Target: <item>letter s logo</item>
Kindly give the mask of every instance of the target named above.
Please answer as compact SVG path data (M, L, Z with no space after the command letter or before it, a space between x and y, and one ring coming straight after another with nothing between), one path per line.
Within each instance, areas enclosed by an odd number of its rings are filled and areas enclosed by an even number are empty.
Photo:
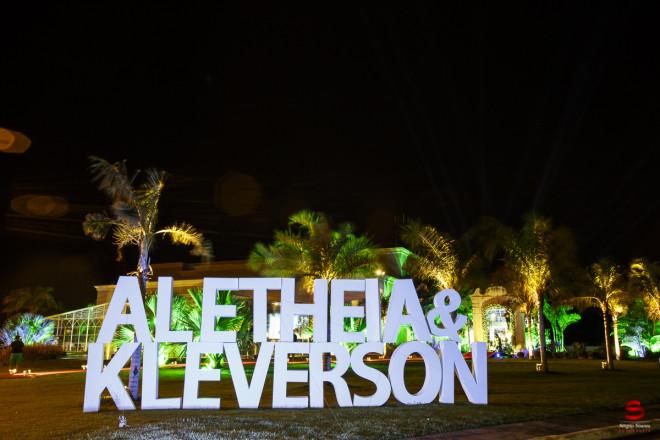
M625 418L627 420L635 421L643 418L645 414L644 409L639 400L631 400L626 403L625 410L626 411Z

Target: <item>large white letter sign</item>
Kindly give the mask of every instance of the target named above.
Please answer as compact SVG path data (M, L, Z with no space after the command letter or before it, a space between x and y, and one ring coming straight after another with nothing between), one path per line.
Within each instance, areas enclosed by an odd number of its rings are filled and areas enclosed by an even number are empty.
M217 291L238 290L239 285L238 278L204 278L203 285L202 313L201 334L200 341L209 342L236 342L236 331L215 331L216 325L216 317L220 318L225 317L236 317L236 305L220 305L216 303Z
M368 342L381 342L381 319L380 315L381 307L380 302L379 279L366 279L365 282L366 287L365 296L366 321L367 339Z
M328 382L332 384L334 388L337 402L340 407L351 407L352 403L348 386L346 380L342 377L348 370L350 363L350 357L347 349L338 343L310 343L309 366L309 385L310 407L315 408L322 408L324 405L324 382ZM336 360L335 367L328 371L323 370L323 353L331 353L335 354Z
M103 343L90 343L88 346L88 357L86 375L84 400L83 409L84 412L98 412L100 405L100 395L106 387L119 410L134 410L135 406L118 375L120 370L126 363L132 354L139 345L138 343L124 343L105 368L103 368Z
M308 371L302 370L287 370L288 359L288 355L292 353L309 353L309 343L285 342L276 343L274 365L272 403L273 408L308 408L308 397L287 397L287 383L291 382L304 383L308 382Z
M120 325L132 325L135 331L137 342L151 342L152 338L148 327L145 310L137 277L127 276L120 276L109 304L99 333L96 342L105 343L111 343L116 329ZM127 302L131 313L122 313Z
M158 277L157 301L155 331L155 340L159 342L179 343L192 342L192 331L171 331L171 316L172 290L173 281L172 277Z
M485 342L475 342L471 344L472 350L472 368L474 375L469 370L467 364L460 351L456 343L452 341L440 341L440 348L442 355L443 371L442 390L440 396L440 403L454 403L454 369L469 401L476 404L487 404L488 397L487 382L487 347Z
M364 318L365 312L363 306L345 306L345 291L360 292L365 292L365 280L346 279L346 280L335 279L331 281L331 297L330 316L331 328L330 337L332 342L343 342L347 343L352 342L361 343L365 341L365 334L362 332L348 332L344 330L344 322L345 318Z
M382 343L372 342L367 343L358 345L351 353L351 368L357 375L374 383L376 387L375 393L370 396L362 396L356 393L354 396L353 405L357 407L377 406L381 406L386 403L390 396L391 392L391 385L386 375L374 368L366 366L364 362L364 356L369 353L376 353L382 355L384 352L384 347Z
M464 315L456 315L456 320L454 321L451 314L457 310L461 304L461 298L459 293L453 289L446 289L435 294L433 301L434 308L427 313L427 322L432 334L439 337L444 337L457 342L461 340L457 332L467 323L467 317ZM436 318L440 318L443 327L439 328L436 323Z
M315 280L314 283L313 303L295 303L295 279L291 278L282 278L280 314L280 340L284 342L289 342L293 341L294 316L299 315L308 315L313 317L313 340L316 342L327 342L327 317L328 311L327 284L327 280Z
M439 358L437 354L430 346L423 342L415 341L402 344L396 348L391 357L389 367L389 377L391 384L393 394L398 401L405 404L425 404L434 400L440 390L442 378L442 366ZM415 352L420 354L424 360L425 368L425 378L423 386L417 394L413 394L409 393L405 385L404 369L407 358Z
M281 290L282 286L282 278L239 278L239 290L253 290L253 339L254 343L267 342L267 290Z
M223 343L194 342L188 344L187 351L184 384L183 409L219 409L221 403L220 398L199 398L198 393L199 381L221 381L221 371L218 369L199 369L200 354L205 353L214 353L218 354L222 353L223 347Z
M141 409L181 409L181 398L158 398L159 369L158 366L158 352L159 342L149 343L144 343L144 366L142 374L142 386Z
M224 348L230 370L232 380L240 408L258 408L261 398L268 370L273 353L275 344L271 342L262 342L260 346L259 352L252 376L251 384L248 384L247 378L238 348L238 344L225 343Z
M400 326L408 324L412 326L416 340L431 341L431 335L418 297L413 283L411 279L397 279L394 282L389 304L385 326L383 342L390 343L395 343ZM404 306L408 314L403 315Z
M381 279L362 279L314 280L313 301L297 303L295 278L204 278L199 341L193 342L193 330L172 330L172 300L174 280L170 277L159 277L155 330L155 338L151 335L137 278L121 276L118 281L96 342L89 344L87 373L85 387L84 412L99 411L101 395L107 387L119 410L130 410L136 407L117 374L131 356L144 344L144 366L142 374L142 409L220 409L220 397L199 398L200 381L221 381L221 369L200 368L200 355L225 353L239 408L259 408L272 359L274 359L272 398L272 408L321 408L325 406L324 386L327 381L333 386L338 407L382 406L393 396L402 404L425 404L437 399L442 403L453 403L456 375L470 403L487 404L487 345L480 342L472 344L472 371L458 348L459 332L467 318L457 312L462 299L456 290L446 289L436 294L431 308L424 313L412 279L395 279L381 339ZM217 291L252 292L253 319L242 322L253 326L252 341L260 345L252 376L248 377L241 357L236 331L220 331L217 319L237 317L237 306L230 303L228 296L218 305ZM159 345L171 343L183 344L187 350L183 396L159 398ZM384 343L394 343L402 326L414 329L414 340L398 346L392 354L386 374L367 364L364 357L369 353L384 354ZM416 394L410 393L406 387L405 368L407 360L414 352L422 356L425 368L424 384ZM118 326L134 326L136 341L123 344L104 370L104 344L111 343ZM293 342L296 318L301 315L313 317L313 342ZM357 376L376 385L372 395L352 394L345 376L350 367ZM272 315L269 327L268 300L275 290L280 290L280 316ZM365 319L366 330L358 332L343 331L347 319ZM307 354L308 364L290 369L289 354ZM348 305L346 292L364 293L364 303ZM324 353L333 353L336 360L334 368L324 371ZM437 353L428 342L442 340ZM290 383L298 384L289 396L286 389ZM269 342L268 337L276 338L279 325L280 341ZM347 343L356 344L349 353ZM245 328L241 323L241 338Z

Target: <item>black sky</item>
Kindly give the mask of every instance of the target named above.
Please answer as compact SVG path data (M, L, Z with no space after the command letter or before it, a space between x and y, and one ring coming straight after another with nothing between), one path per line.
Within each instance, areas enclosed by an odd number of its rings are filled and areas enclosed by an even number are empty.
M196 9L166 6L38 6L28 1L0 6L0 126L25 132L34 142L24 155L0 155L0 212L3 220L0 295L15 287L38 284L55 286L57 295L70 308L94 301L93 284L113 282L117 275L132 269L133 261L117 264L111 244L93 242L82 235L80 223L86 212L101 209L106 201L91 183L86 168L89 153L113 160L127 159L130 168L161 167L172 173L162 201L162 223L183 219L197 226L213 241L217 259L244 258L256 240L268 240L274 228L284 227L288 215L303 206L324 211L337 221L351 221L385 247L399 243L396 220L406 214L458 235L485 214L516 226L527 211L535 210L576 231L584 264L606 255L624 262L638 255L660 260L658 180L660 98L657 13L646 2L529 4L492 2L467 8L416 2L397 9L356 4L312 9L271 4L243 4L241 9ZM60 196L70 204L66 216L51 218L18 213L9 206L12 199L27 194ZM249 214L239 215L226 195L238 191L240 201L256 193L248 175L255 180L260 193ZM163 244L154 252L153 261L193 260L185 251Z

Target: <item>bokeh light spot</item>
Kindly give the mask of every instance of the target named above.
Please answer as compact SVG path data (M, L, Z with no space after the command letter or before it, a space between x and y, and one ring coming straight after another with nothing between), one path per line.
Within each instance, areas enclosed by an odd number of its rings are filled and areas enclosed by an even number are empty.
M242 216L250 214L254 212L259 204L262 194L260 185L254 177L249 175L237 172L229 172L216 182L214 191L215 205L231 216Z

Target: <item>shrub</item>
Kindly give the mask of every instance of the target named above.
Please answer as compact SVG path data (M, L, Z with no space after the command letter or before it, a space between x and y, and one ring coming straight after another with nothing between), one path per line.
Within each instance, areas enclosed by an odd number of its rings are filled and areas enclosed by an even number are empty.
M34 344L25 346L23 350L25 360L44 360L55 359L61 357L65 355L65 353L61 346L53 344Z
M24 346L23 351L24 361L45 360L55 359L66 355L61 346L49 344L34 344ZM0 366L6 366L9 364L9 360L11 353L11 347L0 347Z
M582 342L576 342L578 341L572 343L572 353L574 354L575 358L583 358L585 355L585 344Z
M0 347L0 366L5 366L9 364L9 360L11 352L11 349L8 347Z
M587 351L587 355L588 359L606 359L605 352L602 348L597 348L593 350L588 352Z

